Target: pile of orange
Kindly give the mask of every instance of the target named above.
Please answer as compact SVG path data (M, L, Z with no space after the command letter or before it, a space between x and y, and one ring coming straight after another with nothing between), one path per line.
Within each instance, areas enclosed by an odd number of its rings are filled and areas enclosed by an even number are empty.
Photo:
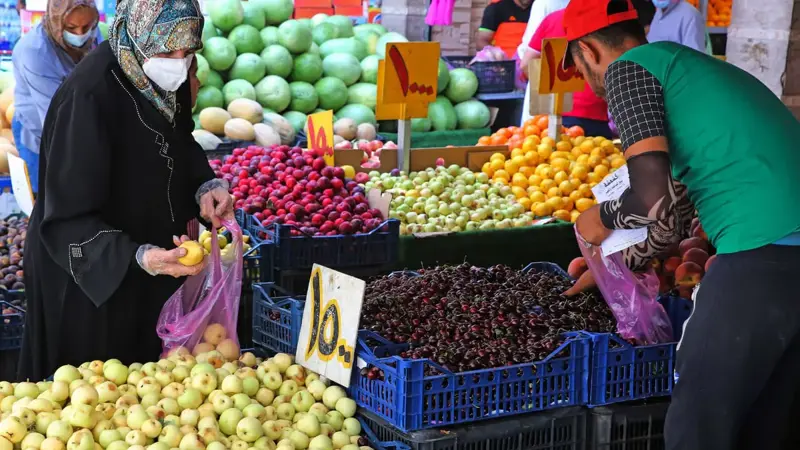
M500 129L491 135L479 138L477 145L507 145L510 149L521 148L526 138L533 137L543 138L548 136L548 130L549 120L547 115L537 115L526 121L522 127L518 127L514 126ZM574 126L569 128L562 127L561 133L572 137L583 136L584 132L582 128L578 126Z
M580 214L596 204L591 189L607 175L625 164L624 156L611 140L601 137L570 136L564 133L558 142L547 136L542 137L532 134L523 138L520 146L509 146L510 154L494 153L482 167L481 171L487 175L495 182L511 186L511 190L519 203L539 217L555 217L562 220L574 222Z
M730 24L732 5L732 0L708 0L707 27L728 27ZM699 0L687 0L696 8L700 9Z

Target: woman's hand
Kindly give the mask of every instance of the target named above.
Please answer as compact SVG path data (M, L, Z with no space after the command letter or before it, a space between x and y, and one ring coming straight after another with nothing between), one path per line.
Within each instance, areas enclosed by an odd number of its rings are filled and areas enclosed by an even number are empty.
M592 288L597 287L596 282L590 270L586 270L578 279L572 287L562 294L568 297L571 297Z
M226 188L220 187L216 187L201 195L200 200L200 213L203 218L212 223L215 228L220 228L222 220L233 220L233 199Z
M179 247L171 250L167 250L156 246L147 245L141 247L137 253L137 261L142 268L144 270L151 275L168 275L176 278L187 276L197 275L205 268L206 262L205 258L200 263L193 266L186 266L180 263L178 259L186 255L187 249ZM173 243L177 246L191 239L187 236L173 237Z

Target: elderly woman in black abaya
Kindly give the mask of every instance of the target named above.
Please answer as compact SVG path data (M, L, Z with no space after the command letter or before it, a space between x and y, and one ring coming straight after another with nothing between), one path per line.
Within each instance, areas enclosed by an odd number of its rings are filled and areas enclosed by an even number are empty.
M161 307L187 276L199 273L203 265L186 267L176 261L186 250L177 247L199 216L216 224L232 217L232 203L225 182L215 179L204 154L192 137L190 65L201 46L202 15L197 0L126 0L120 3L108 40L85 58L55 94L46 118L41 144L40 193L31 219L26 246L26 283L29 307L19 371L20 377L36 380L48 377L61 365L116 358L126 363L156 359L161 349L155 326Z

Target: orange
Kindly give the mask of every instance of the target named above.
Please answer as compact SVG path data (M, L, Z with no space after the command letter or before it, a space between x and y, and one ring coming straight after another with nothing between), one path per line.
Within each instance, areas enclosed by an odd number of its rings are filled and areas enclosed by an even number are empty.
M507 144L509 149L516 149L521 147L522 145L522 138L516 137L517 136L512 136L512 137L508 139Z
M553 210L551 206L546 203L534 203L533 209L532 211L536 217L547 217L551 215Z
M563 197L564 205L564 209L568 210L569 211L573 209L574 209L574 200L573 200L569 197Z
M512 194L514 194L517 199L523 198L523 197L527 198L527 193L523 187L517 186L512 186L511 189Z
M611 168L617 169L625 165L626 164L626 160L622 157L616 157L611 159Z
M551 207L554 210L562 209L564 206L564 202L562 197L560 196L554 196L556 197L551 197L547 199L545 203Z
M593 155L589 157L588 162L588 166L593 169L594 168L603 162L603 158L599 156L595 155Z
M570 221L571 215L570 211L568 211L564 209L560 209L553 212L552 217L564 221Z
M529 186L539 186L543 180L542 177L536 174L532 174L534 175L529 176L528 180Z
M597 173L593 172L592 172L587 175L587 179L585 181L589 182L590 187L593 187L593 185L601 181L603 179Z
M528 181L526 176L520 173L516 173L511 177L511 182L512 186L521 188L523 190L528 187Z
M594 199L582 198L584 199L580 199L575 202L575 208L580 212L584 212L592 207L595 203Z
M530 210L530 208L533 202L530 199L526 197L521 197L523 198L518 198L518 202L526 211Z
M490 168L494 171L496 171L504 168L504 160L498 159L493 159L489 162Z
M477 145L489 145L491 141L491 138L488 136L484 136L480 138L479 139Z
M566 180L559 183L559 189L566 195L568 195L575 190L575 186L568 180Z
M515 162L512 160L508 160L504 163L504 167L505 171L512 175L517 173L519 169L519 165Z
M576 210L572 210L570 213L570 222L575 223L580 214L580 212Z
M506 170L500 169L495 172L493 179L497 181L500 179L505 180L506 182L510 180L510 176Z
M486 174L491 178L494 174L494 170L491 166L491 162L487 162L483 164L482 168L482 172Z
M593 194L589 185L584 183L579 186L578 191L584 197L589 198L593 197Z
M567 130L567 134L571 137L583 136L584 134L584 130L579 126L573 126L568 129Z
M544 137L546 138L542 138L541 143L544 144L548 145L550 148L554 148L556 144L555 140L553 138L549 137Z
M582 181L585 180L590 170L586 164L580 163L576 163L571 172L572 176Z
M530 150L532 151L527 151L524 155L525 163L530 166L536 166L539 162L539 157L538 153L534 150Z
M570 165L570 161L568 159L562 158L556 158L551 160L550 164L554 169L563 171L568 170Z
M551 179L545 179L540 183L539 187L544 191L547 191L552 188L556 187L558 185Z
M543 202L546 200L546 196L543 192L539 191L537 192L531 193L529 197L532 202Z
M549 198L558 197L562 197L562 193L559 189L558 187L552 187L547 190L546 196L549 200Z
M491 137L490 141L490 145L497 146L501 145L505 145L508 139L507 137L498 135L496 135Z
M526 163L524 156L524 153L520 150L517 154L512 157L512 161L516 164L521 167L525 165Z
M581 198L584 198L580 190L578 189L576 189L569 194L569 198L574 202Z
M501 160L499 161L504 162L506 159L505 155L501 153L495 153L491 155L490 160L490 161L494 161L496 159Z
M512 159L516 156L519 156L524 155L524 151L520 148L516 148L512 150L510 154L510 158Z
M560 183L568 179L568 176L566 172L562 170L559 171L554 174L553 179L556 183Z
M572 146L569 142L561 141L556 144L556 150L558 151L570 153Z
M598 174L601 178L601 179L605 177L605 176L609 174L609 168L606 166L601 164L601 165L596 166L594 169L594 173Z
M549 122L548 117L545 115L540 115L536 120L535 125L541 130L545 130L548 128Z
M537 136L540 134L541 130L536 125L532 124L524 126L524 134L526 137L529 136Z
M509 128L501 128L503 129L499 129L495 134L495 135L503 137L508 138L514 133L510 131Z
M589 155L585 154L582 154L582 155L576 158L576 162L579 163L584 164L588 164L589 159Z
M535 166L526 165L521 167L520 168L518 173L522 174L527 178L534 174L535 172Z
M607 156L605 150L599 147L595 147L591 152L590 155L593 156L597 155L598 156L602 158L604 158Z
M545 180L552 179L555 173L555 172L551 167L547 166L545 167L544 167L539 171L539 175ZM541 167L542 165L538 166Z

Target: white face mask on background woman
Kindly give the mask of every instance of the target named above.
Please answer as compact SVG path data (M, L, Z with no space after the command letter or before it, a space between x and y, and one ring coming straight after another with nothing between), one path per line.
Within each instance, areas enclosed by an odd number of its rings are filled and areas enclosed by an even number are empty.
M95 31L94 29L90 29L86 34L80 35L74 34L67 31L66 30L62 32L62 36L64 40L64 42L73 47L78 48L83 47L90 38Z
M156 57L148 58L143 65L142 68L149 79L162 89L169 92L175 92L188 78L188 71L194 57L194 55L190 55L183 58L172 58Z

